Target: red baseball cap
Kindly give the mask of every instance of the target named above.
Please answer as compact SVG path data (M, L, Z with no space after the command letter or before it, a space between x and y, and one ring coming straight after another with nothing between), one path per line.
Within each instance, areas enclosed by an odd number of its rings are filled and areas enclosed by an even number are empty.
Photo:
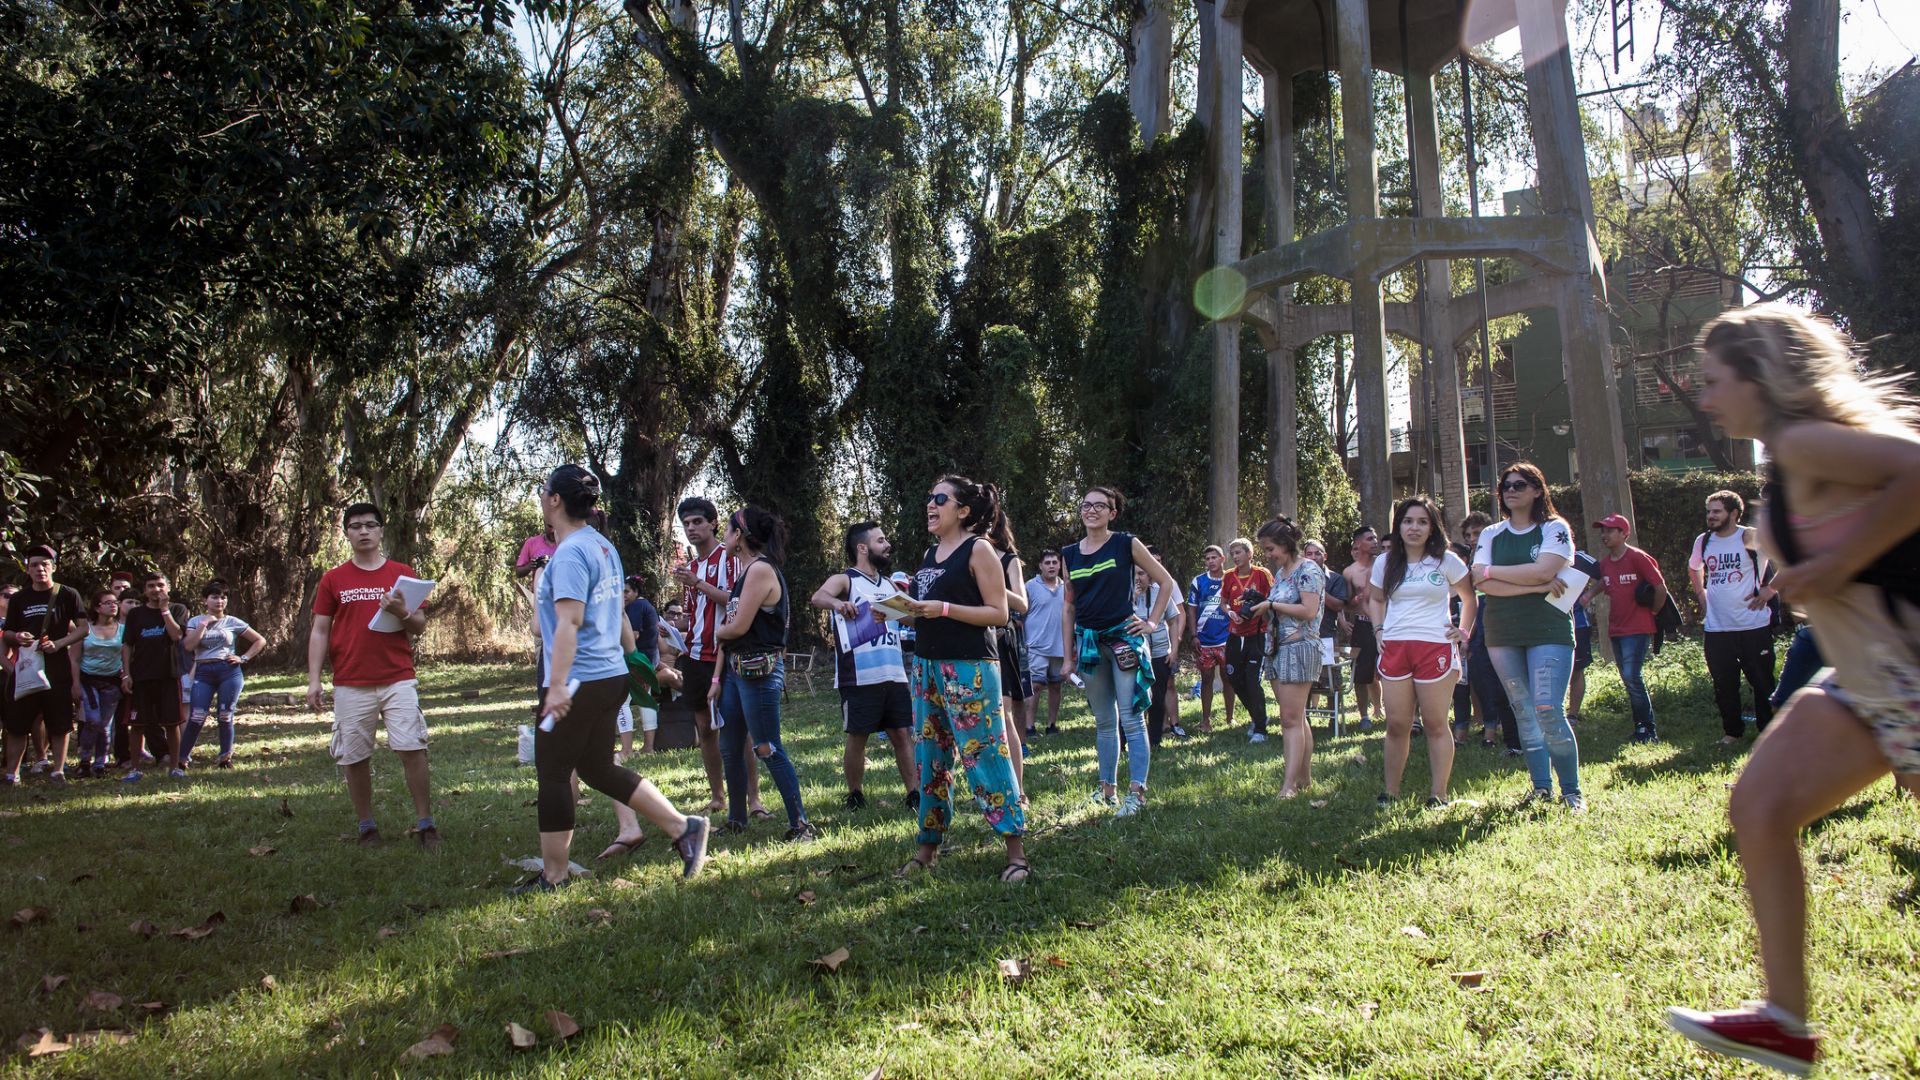
M1618 513L1608 515L1593 523L1593 528L1616 528L1631 532L1631 524L1628 518Z

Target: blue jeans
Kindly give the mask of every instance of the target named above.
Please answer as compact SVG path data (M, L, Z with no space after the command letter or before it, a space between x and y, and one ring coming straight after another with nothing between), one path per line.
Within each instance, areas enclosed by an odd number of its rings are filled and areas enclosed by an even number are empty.
M1526 647L1488 646L1487 654L1505 689L1516 720L1520 741L1534 789L1552 790L1554 774L1558 775L1563 796L1580 795L1578 746L1572 728L1565 715L1565 701L1572 670L1573 646L1553 644Z
M1655 718L1650 696L1645 684L1642 669L1653 639L1651 634L1613 636L1612 642L1621 678L1629 701L1635 733L1646 733L1650 738L1655 731Z
M82 763L91 762L104 764L112 739L112 722L122 696L121 688L117 681L89 677L83 680L80 733L78 753Z
M1121 741L1125 738L1131 783L1143 789L1147 786L1151 755L1145 720L1134 702L1136 671L1122 671L1107 647L1101 646L1099 663L1080 670L1096 729L1096 747L1100 784L1116 784Z
M210 710L216 708L221 759L229 758L234 748L234 710L245 681L242 667L215 660L196 664L189 701L189 719L182 734L181 755L183 761L189 758Z
M730 663L723 663L722 683L719 710L725 724L718 731L724 764L730 821L745 824L748 819L746 800L747 765L744 759L745 744L751 738L757 756L764 761L782 799L791 827L798 827L805 819L796 771L780 740L781 699L784 688L784 661L780 661L769 676L755 680L746 679L734 671Z
M1792 694L1809 683L1819 670L1825 666L1824 660L1808 626L1802 625L1797 629L1789 647L1772 699L1774 709L1779 709Z

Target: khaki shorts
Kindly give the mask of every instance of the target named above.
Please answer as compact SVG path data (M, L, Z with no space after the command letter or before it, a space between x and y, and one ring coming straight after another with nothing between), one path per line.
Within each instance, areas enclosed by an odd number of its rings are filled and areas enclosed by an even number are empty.
M371 757L376 746L375 734L377 727L386 727L388 749L398 752L427 749L428 731L418 700L417 679L379 686L334 686L334 729L329 750L338 765L357 764Z

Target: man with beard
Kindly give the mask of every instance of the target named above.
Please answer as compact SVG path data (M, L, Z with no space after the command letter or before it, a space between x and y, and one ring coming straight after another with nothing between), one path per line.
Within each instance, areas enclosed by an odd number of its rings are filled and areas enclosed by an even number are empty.
M867 521L851 525L845 536L848 569L829 578L811 598L812 605L832 612L835 635L835 686L840 692L845 743L843 764L848 790L844 804L852 811L868 805L862 788L869 736L883 731L892 746L898 771L906 791L905 806L918 810L918 771L912 745L913 708L896 621L880 620L876 628L869 624L871 605L899 592L890 579L892 545L877 522ZM879 634L867 640L859 640L862 625Z
M719 702L719 682L715 665L721 651L715 633L723 621L739 566L723 545L718 529L718 510L710 500L697 496L683 499L676 509L684 531L695 552L692 562L675 565L672 578L686 590L685 606L688 613L687 652L678 659L679 669L684 678L683 690L694 712L699 742L710 791L708 813L724 813L727 808L720 738L714 722ZM770 817L760 801L758 763L749 759L746 777L749 816L754 819Z

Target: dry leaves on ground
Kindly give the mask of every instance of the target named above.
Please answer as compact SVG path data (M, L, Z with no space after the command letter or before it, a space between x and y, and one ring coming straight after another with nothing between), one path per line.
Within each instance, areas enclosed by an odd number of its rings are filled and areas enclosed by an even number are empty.
M827 972L835 972L851 957L848 948L840 947L820 957L814 959L808 962Z
M280 801L278 812L283 818L294 818L294 813L287 797L283 797Z
M187 940L199 940L208 936L220 925L224 924L227 920L223 912L212 912L199 926L177 929L171 932L171 936Z
M376 931L376 938L383 940L397 936L401 931L389 926L382 926Z
M1415 939L1428 939L1429 935L1421 928L1415 925L1408 925L1400 928L1399 933Z
M516 1049L528 1049L537 1045L537 1036L531 1031L514 1022L508 1022L505 1026L509 1040L510 1046Z
M459 1035L458 1029L453 1024L442 1024L425 1038L409 1047L405 1052L406 1057L420 1059L451 1054Z
M32 924L45 921L50 914L49 908L35 906L20 909L13 914L11 921L14 926L23 928Z
M614 916L609 909L599 908L590 908L585 913L586 917L602 926L609 926Z
M262 857L274 854L277 849L271 845L261 844L249 848L249 854L258 857Z
M997 966L999 974L1004 980L1016 982L1023 980L1031 974L1031 962L1023 958L1005 958L999 960Z
M148 920L138 920L129 924L129 931L136 936L149 939L159 934L159 928Z
M137 1003L132 1008L151 1015L157 1015L168 1011L173 1007L165 1002L157 1000Z
M510 948L501 950L493 950L481 954L480 958L484 960L499 959L527 954L529 950L525 948Z
M302 894L291 899L289 906L290 914L298 915L319 910L320 904L314 894Z
M557 1010L547 1010L544 1015L549 1026L557 1037L563 1041L569 1039L580 1032L581 1028L573 1018L563 1011Z
M43 979L40 987L42 994L50 994L55 992L63 985L69 981L69 977L65 975L56 975L48 974Z
M278 987L277 979L271 974L265 974L259 981L259 985L262 990L268 993L272 993L277 991Z
M1449 977L1459 986L1470 989L1480 987L1487 976L1488 972L1481 970L1450 973Z
M812 890L801 890L795 897L796 901L803 906L809 905L815 902L816 898L816 893Z
M1371 1021L1376 1015L1380 1007L1378 1002L1363 1002L1358 1008L1363 1020Z
M80 1003L83 1008L95 1011L108 1012L119 1009L124 1003L124 998L112 992L101 990L95 990L86 994Z
M49 1029L39 1028L22 1035L16 1042L17 1046L33 1058L61 1053L71 1048L69 1043L59 1040Z

